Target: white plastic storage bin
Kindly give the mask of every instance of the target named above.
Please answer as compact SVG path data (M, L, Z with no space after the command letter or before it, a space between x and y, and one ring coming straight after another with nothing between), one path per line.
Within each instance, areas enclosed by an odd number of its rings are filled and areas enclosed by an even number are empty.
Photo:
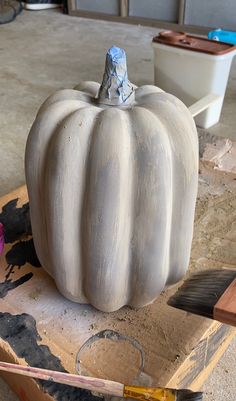
M195 119L197 125L204 128L208 128L215 124L219 121L229 74L232 60L236 52L236 47L231 44L213 41L200 37L192 36L178 32L164 31L153 39L155 78L155 84L164 90L175 95L185 103L188 107L208 94L214 94L221 97L205 111L198 115Z

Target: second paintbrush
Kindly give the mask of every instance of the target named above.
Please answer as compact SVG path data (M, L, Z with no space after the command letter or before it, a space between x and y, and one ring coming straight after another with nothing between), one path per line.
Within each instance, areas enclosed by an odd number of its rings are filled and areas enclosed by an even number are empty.
M169 305L179 309L216 320L229 325L236 326L236 270L222 269L211 270L203 271L194 275L185 281L184 283L173 296L169 299L168 304Z

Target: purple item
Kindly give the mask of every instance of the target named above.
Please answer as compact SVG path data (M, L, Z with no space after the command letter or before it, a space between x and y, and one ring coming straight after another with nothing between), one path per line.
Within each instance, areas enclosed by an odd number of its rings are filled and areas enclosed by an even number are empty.
M2 254L4 247L4 227L2 223L0 223L0 254Z

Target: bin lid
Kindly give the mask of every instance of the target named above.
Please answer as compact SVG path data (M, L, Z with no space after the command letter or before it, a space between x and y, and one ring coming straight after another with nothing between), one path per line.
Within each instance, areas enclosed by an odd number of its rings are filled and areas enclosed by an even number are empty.
M231 52L236 50L236 46L228 43L217 41L212 40L198 36L189 35L183 32L165 31L161 31L159 35L153 38L153 42L176 47L192 51L201 52L213 55L220 55Z

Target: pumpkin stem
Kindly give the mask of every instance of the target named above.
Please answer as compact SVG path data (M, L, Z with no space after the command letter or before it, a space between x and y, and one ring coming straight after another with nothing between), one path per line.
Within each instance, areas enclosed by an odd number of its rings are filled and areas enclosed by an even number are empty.
M105 71L103 76L103 80L99 90L97 99L99 103L111 105L117 105L128 104L134 101L134 89L128 78L126 58L126 54L124 50L116 46L112 46L108 51L106 55Z

